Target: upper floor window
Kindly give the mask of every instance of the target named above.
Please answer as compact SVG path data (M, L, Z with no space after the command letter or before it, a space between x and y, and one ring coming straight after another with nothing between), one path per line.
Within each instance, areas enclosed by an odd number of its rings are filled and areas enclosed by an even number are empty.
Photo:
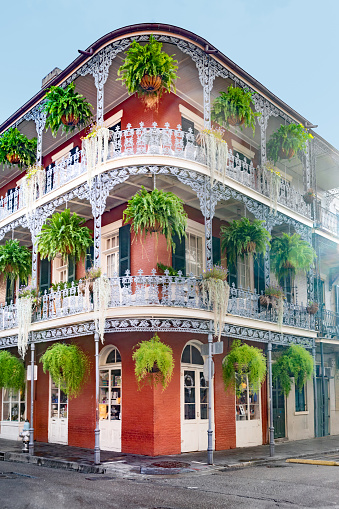
M192 233L188 230L186 240L186 275L192 273L196 276L200 275L203 271L203 237L199 235Z
M53 261L53 279L54 283L62 283L68 281L68 267L67 260L60 256L56 257Z
M105 249L103 253L106 259L106 273L108 277L113 277L114 275L119 273L119 232L115 231L108 235L104 240L105 245Z

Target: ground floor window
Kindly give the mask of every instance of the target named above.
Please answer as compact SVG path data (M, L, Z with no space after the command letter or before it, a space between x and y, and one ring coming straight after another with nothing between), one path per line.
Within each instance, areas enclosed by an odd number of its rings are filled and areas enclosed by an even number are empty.
M25 395L23 391L16 391L12 389L3 389L2 396L2 420L7 421L20 422L25 420L26 416L26 408Z
M99 413L100 420L114 421L121 420L121 385L122 381L121 372L121 358L119 350L114 347L108 354L105 361L105 367L100 367L99 396Z
M240 378L237 374L236 378L236 382L237 386L240 390L240 394L236 398L236 420L239 421L260 419L260 408L259 393L254 391L249 385L247 375Z
M295 411L298 412L302 412L307 411L307 410L306 389L304 385L301 391L296 387L295 388Z

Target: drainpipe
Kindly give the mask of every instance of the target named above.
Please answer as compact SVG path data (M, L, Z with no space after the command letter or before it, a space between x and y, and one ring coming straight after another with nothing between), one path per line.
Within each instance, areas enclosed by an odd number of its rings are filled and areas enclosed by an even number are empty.
M322 396L321 394L322 400L322 436L325 436L325 385L324 366L324 359L323 344L321 341L320 345L321 355L321 361L322 381Z
M316 348L315 344L312 348L313 361L314 365L313 377L314 397L314 421L315 437L319 437L318 422L318 409L317 396L316 375Z
M208 464L211 465L213 464L213 440L212 417L212 377L212 350L213 336L210 328L208 336L208 421L209 419L208 428L208 446L207 450Z
M96 420L95 437L94 458L94 462L96 465L100 464L100 439L99 416L99 335L96 331L94 335L95 345L95 374L96 396Z
M35 347L35 343L32 342L31 345L31 399L30 404L31 402L30 421L30 428L29 430L30 434L29 449L29 453L30 455L34 455L34 420L33 422L34 414L34 367Z
M273 457L275 453L274 430L273 417L273 396L272 373L272 344L269 340L267 347L268 374L268 387L269 409L269 437L270 457Z

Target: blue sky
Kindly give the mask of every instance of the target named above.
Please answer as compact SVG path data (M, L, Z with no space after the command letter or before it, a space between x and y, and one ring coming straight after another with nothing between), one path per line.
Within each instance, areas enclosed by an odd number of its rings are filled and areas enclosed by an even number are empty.
M159 22L177 25L192 31L205 38L279 97L313 123L319 125L317 132L339 149L339 125L336 117L339 113L338 74L338 38L339 0L333 0L231 0L177 0L156 2L104 0L98 2L86 0L16 0L5 4L1 9L2 24L0 33L1 45L0 124L40 89L42 77L55 67L64 68L78 56L77 49L85 49L104 34L126 25L145 22Z

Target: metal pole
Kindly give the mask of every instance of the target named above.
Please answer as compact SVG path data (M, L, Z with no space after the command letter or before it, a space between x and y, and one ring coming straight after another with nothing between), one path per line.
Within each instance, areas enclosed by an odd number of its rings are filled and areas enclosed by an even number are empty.
M273 457L275 453L274 431L273 414L273 396L272 373L272 343L268 342L267 348L268 368L268 382L269 412L269 439L270 453L270 457Z
M211 465L213 464L213 440L212 417L212 378L213 380L212 371L212 351L213 337L212 332L209 332L208 337L208 417L209 421L208 426L208 445L207 452L208 464Z
M100 464L100 439L99 416L99 335L96 331L94 335L95 345L95 373L96 395L96 420L95 437L94 458L94 462L96 465Z
M319 437L318 422L318 409L317 394L317 390L316 369L316 347L314 346L312 347L312 351L314 366L313 378L314 392L314 421L315 433L315 437Z
M34 369L35 349L35 345L32 341L31 346L31 397L30 424L30 428L29 430L30 434L29 449L29 453L30 455L34 455L34 420L33 422L34 414Z
M326 427L325 418L325 386L324 365L324 359L323 344L321 341L320 345L321 355L321 362L322 382L322 436L325 436Z

